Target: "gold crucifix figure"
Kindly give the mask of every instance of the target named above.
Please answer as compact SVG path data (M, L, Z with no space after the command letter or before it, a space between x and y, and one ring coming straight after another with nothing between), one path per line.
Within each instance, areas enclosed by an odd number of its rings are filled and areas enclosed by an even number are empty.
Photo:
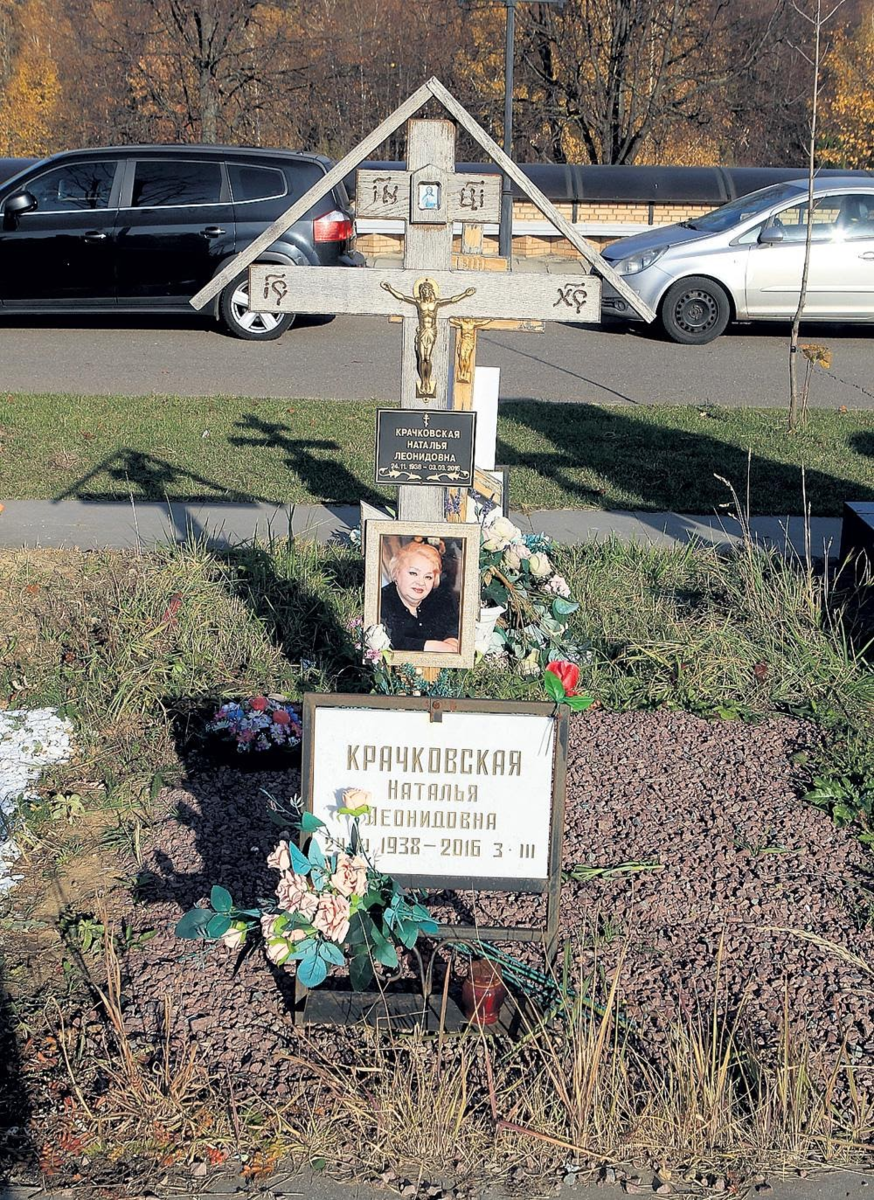
M491 319L457 318L450 318L450 324L457 328L459 332L456 337L456 363L457 379L462 382L470 382L471 378L474 353L476 346L476 334L478 329L483 328L491 324Z
M418 378L416 393L417 398L428 400L437 396L432 374L432 355L437 335L437 313L438 309L458 302L474 294L476 289L472 287L455 296L440 299L436 282L426 277L416 282L412 295L405 295L385 281L379 285L397 299L415 306L418 314L418 326L414 341Z

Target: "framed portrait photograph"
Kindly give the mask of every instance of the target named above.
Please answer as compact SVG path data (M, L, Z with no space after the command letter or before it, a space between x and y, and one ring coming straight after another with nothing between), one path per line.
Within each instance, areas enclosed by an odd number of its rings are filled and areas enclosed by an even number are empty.
M478 525L426 522L381 521L370 524L365 551L365 628L382 625L388 640L392 665L407 664L425 667L468 667L474 665L475 627L480 605L479 566L480 529Z

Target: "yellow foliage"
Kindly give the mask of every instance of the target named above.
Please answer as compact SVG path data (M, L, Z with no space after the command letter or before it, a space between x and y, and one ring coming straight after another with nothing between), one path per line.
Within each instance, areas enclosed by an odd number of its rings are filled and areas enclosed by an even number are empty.
M42 157L53 149L55 126L60 111L61 85L48 31L53 25L50 12L42 0L28 0L9 13L16 34L10 70L0 94L0 155Z
M4 155L41 157L51 150L53 138L53 121L56 115L61 91L56 66L48 56L27 47L19 57L12 75L0 98L0 150Z
M874 166L874 77L871 72L874 59L874 14L855 31L843 31L837 35L827 66L827 82L822 107L820 161L825 165L854 169Z

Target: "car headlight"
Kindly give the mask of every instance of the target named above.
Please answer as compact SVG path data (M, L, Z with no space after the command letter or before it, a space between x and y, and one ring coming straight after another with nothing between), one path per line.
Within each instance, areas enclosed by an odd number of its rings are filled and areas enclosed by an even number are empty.
M613 264L615 270L622 276L634 275L646 269L654 263L664 254L668 247L664 247L651 249L617 260Z

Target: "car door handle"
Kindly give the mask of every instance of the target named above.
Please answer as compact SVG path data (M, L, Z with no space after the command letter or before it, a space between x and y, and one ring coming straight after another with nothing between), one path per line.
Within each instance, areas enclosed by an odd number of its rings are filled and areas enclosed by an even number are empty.
M859 258L868 261L874 261L874 251L870 251L859 255Z
M216 226L208 226L201 230L202 237L211 238L215 238L222 235L226 232L223 228Z
M93 230L91 231L87 231L83 234L85 242L92 242L103 241L107 239L107 233Z

